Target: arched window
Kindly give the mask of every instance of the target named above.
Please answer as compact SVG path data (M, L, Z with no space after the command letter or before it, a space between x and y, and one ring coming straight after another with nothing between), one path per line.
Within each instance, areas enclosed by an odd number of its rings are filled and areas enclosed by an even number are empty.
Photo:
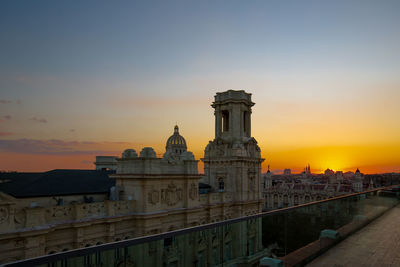
M219 180L219 185L218 186L219 192L224 192L224 181L221 177Z
M222 132L228 132L229 130L229 111L227 110L223 110L222 113Z

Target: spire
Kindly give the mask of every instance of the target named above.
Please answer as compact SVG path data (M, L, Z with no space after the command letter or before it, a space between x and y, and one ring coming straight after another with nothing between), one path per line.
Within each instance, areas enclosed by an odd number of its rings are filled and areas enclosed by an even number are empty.
M268 165L268 169L267 173L270 173L270 165Z

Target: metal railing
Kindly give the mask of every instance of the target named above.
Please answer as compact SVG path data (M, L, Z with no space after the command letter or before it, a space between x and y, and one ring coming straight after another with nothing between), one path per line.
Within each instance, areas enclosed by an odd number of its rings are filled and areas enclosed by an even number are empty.
M400 203L399 193L393 192L391 187L371 190L359 193L351 194L261 213L255 215L232 219L164 233L141 237L53 254L6 264L3 266L129 266L228 266L232 264L245 264L250 266L258 263L261 258L266 257L282 259L305 246L320 239L322 231L329 229L337 232L339 237L351 233Z

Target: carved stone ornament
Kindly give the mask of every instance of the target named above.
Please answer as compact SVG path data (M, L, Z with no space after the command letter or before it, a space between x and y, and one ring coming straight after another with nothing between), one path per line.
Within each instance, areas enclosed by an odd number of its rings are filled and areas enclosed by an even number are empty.
M196 199L198 195L198 191L197 186L193 183L192 183L190 188L189 191L189 195L190 199L194 200Z
M9 213L7 208L5 207L0 207L0 224L1 224L7 221L9 216Z
M155 204L159 202L159 199L160 195L158 190L153 190L148 193L148 202L152 204Z
M162 201L168 205L171 206L175 205L178 201L182 200L182 194L183 190L180 188L178 188L171 182L166 189L163 189L161 194L162 196Z
M16 210L14 217L14 222L19 225L25 225L26 219L26 213L25 209L21 209L17 211Z
M173 165L175 165L179 163L179 156L175 154L171 154L168 158L168 162Z

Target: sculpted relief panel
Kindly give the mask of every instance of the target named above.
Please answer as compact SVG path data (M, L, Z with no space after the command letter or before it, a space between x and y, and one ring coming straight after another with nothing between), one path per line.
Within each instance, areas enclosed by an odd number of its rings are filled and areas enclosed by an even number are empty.
M169 206L173 206L183 199L183 190L182 188L178 188L172 181L167 187L160 190L154 190L156 189L151 190L148 194L148 203L155 205L156 204L157 204L160 200L162 204L166 204ZM197 187L193 184L196 188L196 194L193 198L197 197Z
M21 228L25 226L26 220L26 213L25 209L21 209L17 211L16 212L14 216L14 220L16 227L17 228Z
M156 205L159 201L160 196L159 195L159 191L154 189L148 193L148 202L154 205L155 203Z

